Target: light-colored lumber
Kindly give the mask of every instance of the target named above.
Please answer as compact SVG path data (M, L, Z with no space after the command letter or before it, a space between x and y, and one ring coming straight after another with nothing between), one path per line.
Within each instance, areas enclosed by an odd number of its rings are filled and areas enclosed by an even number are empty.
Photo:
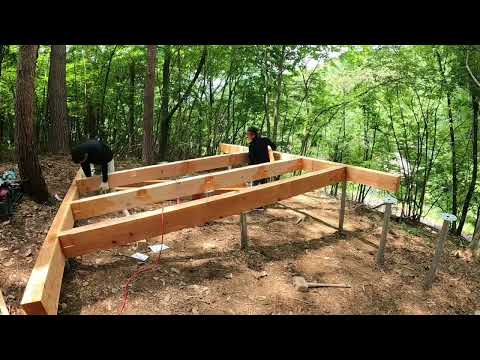
M392 192L398 191L400 184L400 176L380 171L349 165L345 165L347 168L347 181L370 186L380 189ZM304 157L302 157L304 165L304 170L309 171L315 171L336 166L342 165L344 164Z
M244 250L248 248L248 234L246 217L246 213L244 212L243 211L240 215L240 234L241 232L240 241L240 247L243 251Z
M443 253L444 248L444 244L446 240L448 232L450 222L448 220L444 219L443 225L437 240L435 249L435 253L428 273L424 285L424 289L431 289L436 273L438 267Z
M163 214L161 209L137 214L122 218L109 220L72 229L61 232L59 236L64 252L67 257L77 256L101 249L106 249L160 235L162 231L160 224L163 218L166 233L200 225L215 219L236 214L285 199L326 186L343 181L346 175L344 167L337 167L277 181L253 187L249 187L237 192L230 192L164 208Z
M337 166L347 166L347 181L370 186L380 189L392 192L398 191L400 186L400 175L395 175L380 171L339 163L302 156L301 157L297 156L297 158L301 158L303 163L303 170L310 171L316 171ZM220 150L225 153L237 153L243 151L248 151L248 148L242 146L227 144L220 144ZM296 155L274 152L275 158L279 158L286 159L290 157L295 157Z
M234 191L239 191L244 189L246 187L233 187L229 188L223 188L217 189L213 192L216 194L221 194Z
M399 190L400 186L400 175L396 175L383 172L380 171L353 166L347 165L347 181L359 184L367 185L373 187L391 192L395 192Z
M85 219L118 211L127 208L133 208L139 206L155 203L180 197L204 193L218 189L236 185L249 181L279 175L301 169L302 164L300 159L294 160L284 160L275 162L249 166L191 177L163 183L150 185L139 188L81 199L72 202L71 207L76 220Z
M243 153L247 154L249 150L249 148L244 146L229 144L221 143L220 145L219 143L219 148L222 153L227 154ZM299 156L292 154L284 153L276 151L273 151L273 156L275 160L285 160L301 158ZM270 153L269 156L270 158Z
M248 154L239 153L235 154L227 154L187 160L161 164L114 172L109 175L108 183L110 187L120 187L143 182L148 180L157 179L162 179L190 174L197 172L222 168L225 168L230 165L236 166L248 163ZM93 177L77 179L77 185L79 193L82 194L95 191L99 189L101 178L100 176L91 176Z
M0 315L9 315L8 309L6 305L6 303L3 297L2 291L0 289Z
M83 173L79 170L61 204L48 232L44 242L40 250L35 264L25 289L21 303L22 307L27 314L56 314L57 312L59 298L65 263L65 257L62 251L59 240L57 236L60 231L73 228L74 220L70 207L70 202L79 196L75 181L80 178Z

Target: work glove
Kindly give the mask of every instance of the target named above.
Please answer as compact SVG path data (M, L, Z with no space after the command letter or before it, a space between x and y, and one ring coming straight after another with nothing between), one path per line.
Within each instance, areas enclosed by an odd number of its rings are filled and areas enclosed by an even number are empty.
M100 191L101 193L105 193L109 192L109 187L108 182L102 182L100 186Z

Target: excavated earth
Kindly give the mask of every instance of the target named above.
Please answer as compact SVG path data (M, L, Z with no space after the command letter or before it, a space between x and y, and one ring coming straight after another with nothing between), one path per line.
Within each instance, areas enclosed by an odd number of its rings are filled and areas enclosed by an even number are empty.
M480 264L472 259L468 252L461 248L457 239L449 238L439 272L431 290L423 290L423 284L432 259L437 232L423 225L415 226L392 221L388 238L384 267L379 267L374 263L381 231L383 214L347 201L344 235L337 232L339 201L319 190L271 205L263 211L252 211L247 214L248 231L250 239L248 251L240 250L239 216L232 216L200 226L165 235L164 243L171 248L161 253L160 259L147 247L161 240L139 242L130 246L97 252L73 259L65 271L58 314L118 314L123 304L127 279L142 269L150 268L129 285L128 300L123 314L472 314L480 309ZM23 314L19 304L38 252L60 203L56 200L49 204L37 204L25 196L12 219L0 221L0 287L11 314ZM59 156L41 157L41 165L51 194L63 198L77 170L68 158ZM351 288L318 288L299 293L293 286L293 276L302 276L308 281L348 284ZM133 162L117 162L117 169L133 168L140 165ZM144 263L130 257L136 251L150 256ZM16 166L11 163L2 163L0 172ZM153 209L157 205L130 212ZM122 217L122 212L109 217Z

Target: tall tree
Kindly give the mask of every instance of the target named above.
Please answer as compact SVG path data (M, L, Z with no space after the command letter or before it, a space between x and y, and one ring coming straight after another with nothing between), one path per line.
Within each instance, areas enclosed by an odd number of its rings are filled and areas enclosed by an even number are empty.
M132 59L129 64L129 74L130 84L129 88L128 115L128 133L129 149L132 150L134 144L135 138L134 124L135 116L135 74L136 76L135 69L135 61L136 60Z
M169 99L170 77L171 50L169 45L165 45L165 51L163 69L162 94L162 98L160 116L160 122L161 132L160 136L159 157L161 161L166 160L168 142L172 117L186 99L190 94L195 83L205 63L207 52L207 46L203 47L201 58L199 62L194 76L180 100L175 104L170 111L168 105Z
M156 45L147 45L147 70L145 82L144 99L144 118L143 125L144 129L143 144L143 161L147 164L154 164L153 139L153 125L154 103L155 74L156 58Z
M51 127L50 149L54 153L68 153L70 146L70 127L68 123L67 110L66 85L66 45L51 45L50 66L48 82L48 111L49 123Z
M48 189L42 174L41 168L35 151L34 136L34 100L35 80L36 62L38 51L38 45L22 45L19 49L19 56L17 66L16 95L16 145L18 165L21 177L24 182L24 191L32 196L33 199L38 202L44 202L48 200Z
M472 168L471 179L464 202L461 215L456 234L460 236L462 232L466 219L470 205L470 203L474 193L476 184L478 168L478 122L479 102L479 98L476 94L477 90L472 87L471 91L472 109Z

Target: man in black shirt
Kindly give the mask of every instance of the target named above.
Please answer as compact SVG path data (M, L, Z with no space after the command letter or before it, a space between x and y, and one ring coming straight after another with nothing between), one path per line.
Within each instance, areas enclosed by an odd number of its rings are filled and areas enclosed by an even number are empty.
M102 174L102 182L100 188L103 193L109 190L108 179L108 173L113 172L114 170L113 154L110 148L100 140L96 139L92 139L73 148L71 152L72 156L72 160L76 163L80 163L83 171L86 177L91 177L91 164L100 166Z
M270 161L269 154L269 145L272 150L276 150L276 146L271 140L266 137L261 137L258 133L258 129L254 127L247 128L247 137L249 144L249 165L259 164L266 163ZM266 183L268 179L260 179L253 182L253 186Z

